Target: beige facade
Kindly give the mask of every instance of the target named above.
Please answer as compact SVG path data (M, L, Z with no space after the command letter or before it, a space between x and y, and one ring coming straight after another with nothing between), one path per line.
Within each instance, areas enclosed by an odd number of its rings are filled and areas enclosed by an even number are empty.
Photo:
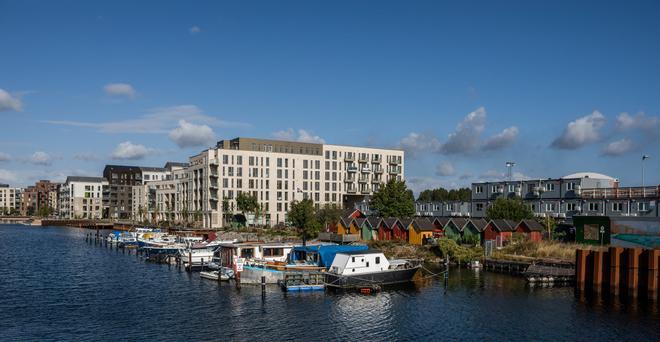
M20 197L21 193L20 188L13 188L3 184L0 187L0 215L16 213L20 210Z
M236 197L243 191L256 197L264 214L256 223L275 225L286 221L286 214L292 201L310 197L319 208L329 203L339 206L362 199L370 195L390 179L403 179L404 151L395 150L319 144L243 138L219 141L218 147L210 149L190 158L188 170L188 204L190 213L201 217L200 221L205 228L219 228L223 226L225 215L238 213L236 206ZM227 205L223 210L223 199Z
M59 192L59 196L52 196L51 201L55 200L59 203L53 208L58 208L59 217L69 219L98 219L102 218L103 212L103 187L109 183L104 179L99 177L80 177L70 176L60 187Z

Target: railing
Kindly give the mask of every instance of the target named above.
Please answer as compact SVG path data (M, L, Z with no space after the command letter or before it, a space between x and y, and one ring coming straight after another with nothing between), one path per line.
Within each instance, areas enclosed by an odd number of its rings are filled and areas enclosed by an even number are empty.
M358 161L361 162L368 162L369 160L368 155L365 154L365 155L360 154L358 158Z
M345 154L345 156L344 160L347 161L354 161L355 159L355 158L354 154L347 154L349 153Z
M652 198L660 196L660 186L656 186L652 187L636 187L614 188L603 188L581 189L580 192L580 197L585 198L610 198L614 199L621 198Z
M377 174L382 174L383 172L383 168L381 167L377 167L379 168L374 168L373 172Z
M346 170L349 172L357 172L358 168L355 166L348 166Z

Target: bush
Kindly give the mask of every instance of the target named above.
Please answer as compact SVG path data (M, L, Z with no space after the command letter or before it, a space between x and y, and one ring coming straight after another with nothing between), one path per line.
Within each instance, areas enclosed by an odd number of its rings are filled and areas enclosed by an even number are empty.
M483 254L483 250L480 246L474 247L468 247L460 246L456 241L449 239L445 238L441 238L437 240L436 247L440 254L443 258L449 256L451 261L459 263L472 261L481 259Z

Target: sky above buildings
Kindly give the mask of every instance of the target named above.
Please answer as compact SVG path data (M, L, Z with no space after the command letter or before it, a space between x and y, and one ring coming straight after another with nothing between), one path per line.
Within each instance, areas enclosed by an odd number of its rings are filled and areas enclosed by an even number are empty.
M645 184L660 184L660 1L453 2L427 1L255 1L230 3L189 1L0 1L0 183L23 185L42 179L62 180L68 175L100 175L105 163L162 166L165 161L183 161L220 139L241 136L400 148L406 151L406 177L413 190L439 186L455 187L481 180L501 179L506 174L505 161L515 161L514 177L535 178L559 177L582 170L609 174L629 186L641 184L641 156L647 153Z

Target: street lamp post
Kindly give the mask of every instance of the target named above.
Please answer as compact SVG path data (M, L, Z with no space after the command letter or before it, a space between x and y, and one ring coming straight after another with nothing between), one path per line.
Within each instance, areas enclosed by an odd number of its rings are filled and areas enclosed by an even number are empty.
M642 157L642 161L641 165L642 169L642 186L643 196L645 199L645 167L644 162L645 160L650 158L650 156L648 155L643 155Z
M514 167L516 163L515 162L507 161L506 164L506 166L508 170L508 180L509 182L512 181L512 171L513 165Z

